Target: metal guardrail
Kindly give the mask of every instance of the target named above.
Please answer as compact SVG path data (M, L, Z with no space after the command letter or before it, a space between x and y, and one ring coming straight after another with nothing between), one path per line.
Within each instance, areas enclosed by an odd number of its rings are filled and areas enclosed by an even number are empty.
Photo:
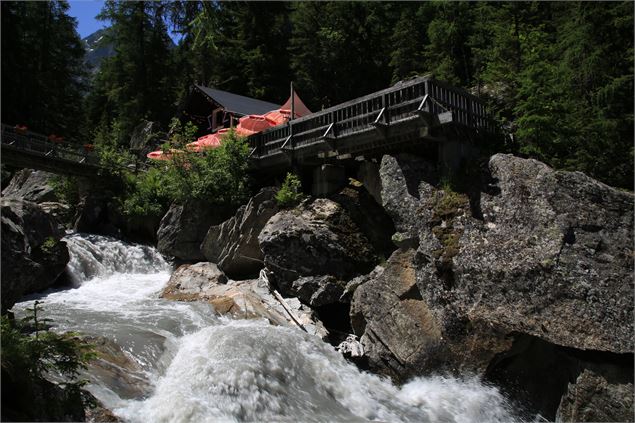
M83 147L75 147L69 144L58 144L51 141L45 136L40 134L29 131L20 131L6 124L2 124L1 129L1 143L3 147L9 148L29 154L56 160L68 161L83 165L99 166L99 158L96 153L87 151Z
M252 147L252 158L263 158L277 154L284 150L296 150L331 139L342 138L413 119L425 114L436 118L440 116L446 121L477 131L489 131L493 129L491 121L487 116L484 103L476 97L462 90L428 77L420 77L407 81L398 83L391 87L289 122L249 137Z

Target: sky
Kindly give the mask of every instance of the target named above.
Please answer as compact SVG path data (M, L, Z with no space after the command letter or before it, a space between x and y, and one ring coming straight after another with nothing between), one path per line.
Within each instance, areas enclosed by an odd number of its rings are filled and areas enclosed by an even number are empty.
M78 19L77 31L82 39L90 35L100 29L108 26L108 21L99 21L94 17L99 14L103 6L104 2L103 0L71 0L69 2L70 8L67 14ZM179 35L170 31L170 35L174 42L178 45Z
M101 10L104 3L104 0L81 0L79 1L69 1L70 9L68 13L71 16L77 18L78 22L77 30L81 38L84 38L102 28L108 25L106 21L98 21L95 17Z

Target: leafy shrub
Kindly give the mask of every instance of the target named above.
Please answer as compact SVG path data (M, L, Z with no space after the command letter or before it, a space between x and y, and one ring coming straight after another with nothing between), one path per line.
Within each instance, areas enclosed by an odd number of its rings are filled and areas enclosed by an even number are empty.
M70 206L73 210L79 202L79 189L77 177L71 176L54 175L50 181L53 190L60 201Z
M175 147L179 152L173 153L171 160L152 163L148 171L128 178L124 210L125 214L139 216L160 216L173 201L183 203L193 199L205 201L209 204L224 207L235 207L243 203L249 196L247 166L249 149L245 138L237 135L234 131L230 131L222 138L220 147L199 153L189 151L183 147L193 140L196 129L191 123L184 126L176 119L171 125L169 142L162 146L163 151L168 152Z
M76 333L57 334L46 329L46 325L49 319L41 319L38 315L40 302L36 301L26 317L20 321L10 320L6 315L1 317L1 333L2 353L1 358L3 402L3 420L5 416L4 406L11 410L7 414L18 415L25 419L51 417L52 409L77 406L77 402L86 406L92 406L90 398L81 394L80 389L86 382L78 379L81 370L96 356L92 346L79 340ZM54 392L57 388L44 378L48 373L55 373L64 377L65 381L58 384L62 397ZM9 404L4 404L5 392L9 393L16 400ZM69 404L56 404L50 403L61 400Z
M58 243L56 239L50 236L49 237L45 239L45 240L40 247L41 250L46 253L51 253Z
M130 177L127 183L128 187L127 190L128 194L123 202L123 208L124 214L131 216L137 216L158 217L162 216L169 205L169 196L164 185L164 180L165 176L162 170L158 168L152 167L145 172L141 173L135 177Z
M275 198L278 205L283 208L287 208L292 207L300 203L304 197L304 196L301 190L301 182L298 176L291 173L287 173L286 177L281 187L276 194Z

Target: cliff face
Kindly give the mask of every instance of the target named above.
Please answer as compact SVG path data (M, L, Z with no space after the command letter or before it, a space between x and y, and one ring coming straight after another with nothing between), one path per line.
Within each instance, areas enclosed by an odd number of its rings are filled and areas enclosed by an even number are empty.
M64 270L69 258L69 254L65 242L61 241L63 233L59 228L59 223L38 204L13 198L2 198L0 202L1 208L2 272L2 311L3 315L23 295L43 290L53 285Z
M540 162L498 154L490 159L487 172L470 181L471 188L464 194L436 189L428 167L412 156L384 157L379 170L382 204L394 219L399 239L410 241L404 251L397 252L388 260L383 273L370 278L357 289L353 298L351 316L355 333L360 335L372 368L398 378L444 370L473 371L500 379L502 373L512 378L523 379L516 370L520 366L548 378L558 379L560 385L572 382L591 359L578 357L570 351L587 350L598 352L594 360L620 361L621 354L633 352L633 195L604 185L580 173L555 171ZM546 354L543 361L547 362L557 355L566 371L559 375L549 374L549 370L524 363L531 350L533 354ZM557 401L549 403L539 397L541 388L535 387L529 395L543 415L553 417ZM632 363L623 370L632 373Z

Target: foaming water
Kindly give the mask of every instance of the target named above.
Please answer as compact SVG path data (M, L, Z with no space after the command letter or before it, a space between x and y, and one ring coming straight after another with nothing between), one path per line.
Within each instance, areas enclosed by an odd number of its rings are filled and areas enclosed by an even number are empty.
M117 273L126 274L144 274L162 271L169 271L169 266L162 257L154 248L146 246L126 243L111 237L87 234L74 234L65 238L70 252L70 258L67 268L69 274L74 283L78 285L87 280L97 277L110 276Z
M476 380L461 380L440 377L415 379L402 387L397 387L387 380L360 371L342 358L332 347L305 333L289 328L273 327L262 321L228 321L223 324L209 327L183 338L179 350L166 372L158 382L154 394L145 401L131 403L116 412L131 422L164 422L273 421L315 422L332 421L475 422L510 422L512 416L504 399L496 389L484 386Z
M79 286L74 289L49 293L44 298L43 315L54 320L57 330L72 330L111 338L142 368L151 388L143 398L126 399L119 396L117 389L98 379L89 385L90 391L126 422L286 421L291 422L378 421L387 422L509 422L515 418L499 390L483 385L477 380L436 377L415 379L400 387L383 378L360 371L341 357L331 346L299 330L274 326L263 320L236 320L216 317L210 305L166 301L157 297L169 278L168 266L155 249L122 243L106 237L75 235L68 238L71 261L68 269ZM14 310L19 313L32 305L32 299L15 305Z

